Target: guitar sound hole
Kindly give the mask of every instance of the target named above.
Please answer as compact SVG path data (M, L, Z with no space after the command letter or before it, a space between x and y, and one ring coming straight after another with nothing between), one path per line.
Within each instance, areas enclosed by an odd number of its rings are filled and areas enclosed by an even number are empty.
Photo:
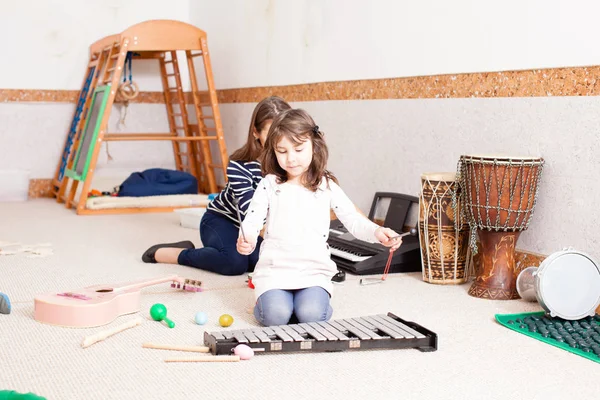
M112 289L99 289L101 290L97 290L96 292L103 293L111 292L114 290Z

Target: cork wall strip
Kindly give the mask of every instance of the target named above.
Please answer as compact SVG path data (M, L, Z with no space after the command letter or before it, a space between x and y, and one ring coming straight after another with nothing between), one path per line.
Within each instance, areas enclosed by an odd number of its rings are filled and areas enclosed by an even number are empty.
M0 89L0 103L15 102L24 103L31 102L54 103L76 103L79 95L79 91L67 90L45 90L23 89ZM163 92L140 92L136 98L130 101L132 103L164 103L164 96Z
M365 80L341 81L279 86L226 89L217 91L219 103L255 103L268 96L276 94L290 101L359 100L389 99L460 98L529 97L569 96L600 96L600 66L592 66L500 72L471 73L413 77ZM0 89L0 102L76 102L78 91L60 90L34 90ZM164 103L163 92L141 92L133 102L142 103ZM207 93L201 93L201 102L208 102ZM185 95L191 103L191 96L189 92Z
M38 198L52 198L53 194L52 179L31 179L29 182L28 197L29 199Z
M600 66L586 67L532 70L522 71L477 73L384 79L330 82L274 87L263 87L221 90L218 94L220 103L256 102L267 96L274 94L280 95L290 101L357 100L390 99L449 98L457 98L532 97L565 96L594 96L600 94Z
M43 90L21 89L0 89L0 102L65 102L74 103L77 101L78 91L66 90Z

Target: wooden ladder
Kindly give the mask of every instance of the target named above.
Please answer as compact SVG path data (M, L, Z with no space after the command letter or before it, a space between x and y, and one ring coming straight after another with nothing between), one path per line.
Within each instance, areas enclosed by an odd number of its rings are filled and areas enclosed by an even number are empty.
M190 123L185 94L182 88L181 76L176 51L168 51L159 59L161 75L171 135L175 137L194 138L188 142L180 141L173 141L173 148L177 169L188 172L197 177L198 181L199 191L206 193L215 193L220 189L215 174L215 169L222 169L224 180L228 158L219 110L207 48L202 51L194 54L189 50L185 52L190 79L192 98L197 124ZM209 71L206 75L208 89L214 91L214 96L209 96L208 102L201 101L193 58L202 56L204 64L205 72L208 64ZM209 141L217 141L220 163L214 163ZM205 115L202 109L209 107L211 114ZM213 121L212 126L207 126L206 121Z
M223 187L217 187L214 173L215 169L220 169L223 174L223 179L226 180L226 170L228 162L228 157L224 137L221 119L208 49L205 37L201 39L201 52L197 53L186 51L186 55L190 77L192 96L197 123L191 133L202 137L209 137L209 132L214 133L218 146L220 163L215 163L211 155L210 145L205 141L195 142L196 149L194 153L197 158L197 162L201 167L202 172L199 178L199 183L205 192L215 192ZM202 56L203 63L208 90L208 102L203 98L203 94L199 90L193 59L198 56ZM203 108L210 108L208 115L203 112ZM207 125L206 121L212 121L212 127Z
M176 51L170 51L165 53L159 58L160 70L171 135L175 137L191 137L187 108L184 95ZM195 149L191 142L186 143L179 141L172 141L176 167L179 170L188 172L195 176L199 175L194 161L196 157L193 153Z
M64 173L64 169L73 169L75 159L81 140L84 125L89 113L94 91L98 86L109 85L113 88L117 87L127 52L125 50L121 52L122 43L115 41L98 52L91 55L88 65L88 80L92 74L88 87L86 89L87 79L80 93L80 103L85 92L85 102L79 118L76 110L72 125L76 127L72 141L67 138L63 152L68 154L68 161L64 168L60 160L53 182L55 187L59 189L55 193L58 202L65 201L65 208L71 208L79 185L80 180L67 178ZM94 147L93 161L84 184L78 205L78 210L84 208L92 178L104 131L100 131L98 138L98 142ZM115 95L115 90L112 89L108 100L111 105ZM109 113L106 112L104 124L105 127ZM67 197L64 195L71 182ZM123 41L126 49L127 40Z

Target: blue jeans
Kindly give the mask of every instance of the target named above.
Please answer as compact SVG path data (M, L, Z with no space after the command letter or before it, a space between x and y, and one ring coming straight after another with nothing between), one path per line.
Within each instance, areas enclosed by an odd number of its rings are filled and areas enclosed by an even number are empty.
M239 233L239 229L227 218L211 211L206 211L201 220L199 230L203 248L183 250L178 257L178 264L184 265L209 271L224 275L241 275L249 271L253 271L258 259L259 248L263 238L259 236L256 248L251 255L241 255L236 248L236 244Z
M257 320L265 326L285 325L291 322L303 323L308 322L327 321L332 317L333 310L330 304L330 295L325 289L315 286L302 289L292 290L286 290L276 289L268 290L259 297L254 308L254 315Z

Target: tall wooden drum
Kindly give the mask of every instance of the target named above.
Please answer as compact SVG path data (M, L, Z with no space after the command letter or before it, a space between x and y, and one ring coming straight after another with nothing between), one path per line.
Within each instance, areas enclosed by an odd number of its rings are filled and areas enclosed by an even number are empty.
M421 190L419 200L419 233L422 257L422 264L423 280L430 283L441 284L459 284L467 282L470 276L470 262L468 242L468 227L461 215L460 205L458 205L460 190L455 173L427 173L421 175Z
M527 229L532 218L537 199L539 182L541 178L544 162L543 158L527 157L510 157L462 155L458 164L465 216L474 236L476 230L479 237L481 246L481 262L476 271L475 281L469 290L469 294L475 297L502 300L506 300L519 298L516 286L517 275L515 257L515 249L520 233Z

